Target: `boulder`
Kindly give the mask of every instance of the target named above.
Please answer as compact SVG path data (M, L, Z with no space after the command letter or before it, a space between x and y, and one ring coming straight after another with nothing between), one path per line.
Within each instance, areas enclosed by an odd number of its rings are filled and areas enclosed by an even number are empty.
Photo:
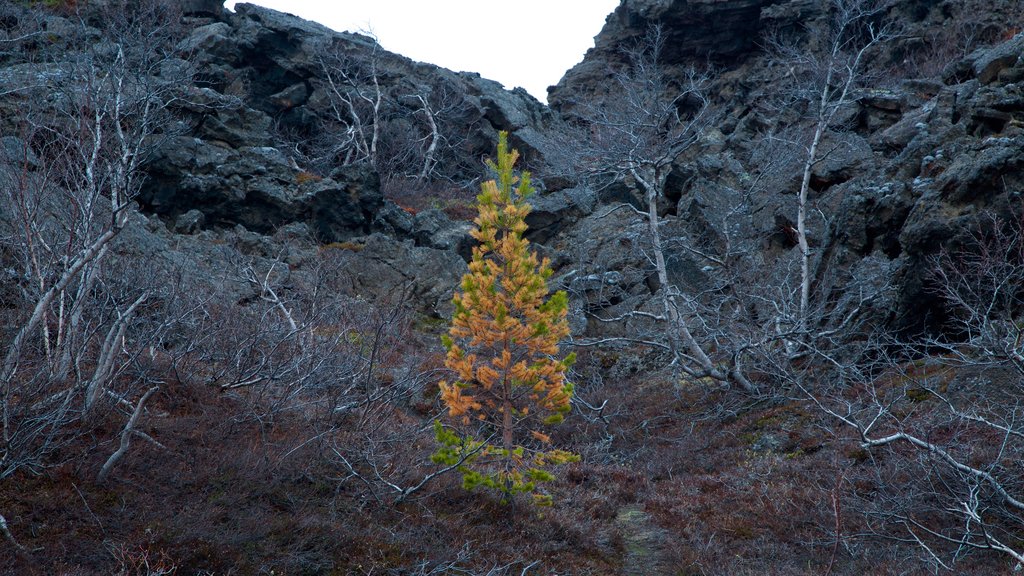
M4 136L0 138L0 164L14 165L22 167L27 169L34 170L41 166L39 158L29 145L28 147L23 139L14 136Z
M973 70L974 74L982 84L989 84L998 80L1000 74L1004 69L1016 67L1024 55L1024 32L1020 32L1010 39L994 46L980 49L973 53L969 58L973 63Z
M230 227L241 225L251 231L268 234L284 225L299 222L308 224L315 237L324 242L334 242L369 233L377 212L383 205L379 179L375 171L364 166L352 166L334 171L331 178L303 177L278 149L266 147L245 147L236 149L215 145L197 138L179 137L167 142L146 166L148 181L139 198L143 208L173 221L192 211L200 211L204 218L195 226Z
M414 215L401 207L391 200L385 200L383 206L376 214L373 224L373 229L395 237L402 238L411 237L414 225Z
M591 214L596 207L598 198L596 193L588 187L575 187L546 194L534 195L529 201L532 207L531 211L526 218L526 222L529 227L526 236L531 242L546 243L580 218Z
M440 317L449 317L453 309L451 299L466 270L466 263L454 251L415 246L411 240L402 241L377 233L364 238L360 249L340 251L338 265L346 270L349 280L348 295L375 300L389 299L393 301L405 291L419 310Z
M478 243L470 235L472 223L461 221L453 221L443 211L436 209L429 209L417 213L413 219L411 234L417 245L436 249L453 251L466 261L470 260L472 256L472 248Z
M915 137L927 130L934 115L935 103L931 104L909 112L894 124L871 135L870 145L872 149L885 153L898 153L906 148Z
M175 220L174 231L180 234L194 234L200 230L205 222L205 215L199 210L193 209L181 215Z
M1024 136L1014 138L989 137L965 152L958 155L936 181L936 187L941 190L943 203L977 203L983 199L1005 194L1013 185L1024 182L1020 172L1024 169Z
M215 22L195 28L178 46L179 49L195 53L201 63L208 63L214 60L233 62L238 58L237 45L232 39L233 29L230 24L223 22Z
M370 232L375 215L383 205L379 176L373 169L367 166L352 166L332 172L330 179L310 183L300 188L299 204L303 206L302 212L305 219L310 224L315 235L323 242L334 242Z
M905 107L906 96L897 90L875 90L866 90L857 97L857 101L863 113L861 121L870 132L877 132L891 126L899 121Z
M264 112L248 107L237 101L226 100L207 110L195 131L195 135L203 139L223 142L234 147L260 147L269 145L271 141L271 133L272 119Z
M811 185L817 190L823 190L834 185L848 180L861 171L864 166L873 160L873 152L869 143L860 135L850 132L835 132L827 134L822 140L821 149L832 151L812 167L812 180Z
M322 127L335 120L324 83L323 56L325 49L337 52L343 65L375 71L389 108L387 115L395 124L390 128L402 134L410 131L401 125L404 118L417 118L422 103L409 95L423 95L434 107L444 107L444 130L458 130L461 145L445 151L450 157L445 162L446 176L467 179L476 178L479 157L492 154L498 130L509 130L511 143L519 148L525 160L540 160L545 153L539 132L551 117L550 111L522 89L506 91L499 83L481 78L478 74L457 73L385 51L372 37L336 31L282 12L242 2L221 21L196 28L182 45L196 51L204 84L240 99L240 103L223 102L218 109L204 112L198 135L204 138L222 140L234 146L270 144L256 135L271 132L271 117L277 128L306 142L322 138Z

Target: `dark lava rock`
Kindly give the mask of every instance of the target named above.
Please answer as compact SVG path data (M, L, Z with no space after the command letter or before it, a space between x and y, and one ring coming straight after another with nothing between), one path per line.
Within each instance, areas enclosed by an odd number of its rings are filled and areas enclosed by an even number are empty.
M753 50L762 28L760 15L763 8L777 2L777 0L624 0L607 19L604 27L595 39L595 46L588 51L583 61L567 72L557 85L549 89L548 101L554 109L564 111L571 108L573 102L606 93L610 86L608 81L609 71L624 64L623 50L634 45L644 37L652 26L660 24L665 35L665 46L662 64L670 67L708 60L721 65L733 64Z
M276 149L268 147L244 147L237 150L207 143L197 138L181 137L169 141L156 155L147 166L149 180L140 197L143 207L163 217L176 220L183 214L196 210L202 213L205 226L230 227L240 224L251 231L268 234L289 223L306 222L321 242L333 242L369 233L374 217L383 204L378 175L373 170L362 166L347 167L332 173L333 178L301 178L285 156Z

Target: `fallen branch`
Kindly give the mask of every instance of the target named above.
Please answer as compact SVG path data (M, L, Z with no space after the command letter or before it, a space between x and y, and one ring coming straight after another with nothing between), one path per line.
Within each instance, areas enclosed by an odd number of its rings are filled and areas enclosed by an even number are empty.
M154 386L147 391L138 402L133 413L122 432L119 448L108 459L103 466L97 477L97 482L101 483L105 482L111 470L121 458L130 446L130 440L133 434L136 434L163 448L161 444L148 435L143 432L134 430L136 423L144 408L144 406L149 397L159 390L159 386Z
M4 516L0 513L0 530L8 541L22 554L27 554L28 550L18 542L10 531L6 520Z

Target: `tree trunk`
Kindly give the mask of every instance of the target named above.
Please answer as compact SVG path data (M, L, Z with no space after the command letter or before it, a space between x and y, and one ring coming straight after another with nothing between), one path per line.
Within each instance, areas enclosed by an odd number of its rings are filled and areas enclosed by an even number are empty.
M661 222L657 210L657 200L663 189L667 174L661 174L659 170L652 170L652 174L647 176L634 169L633 174L645 190L647 205L647 221L666 319L679 332L669 331L670 348L674 356L679 357L680 339L700 368L714 379L724 381L733 381L739 384L747 391L753 393L756 389L737 368L730 373L716 369L712 361L703 350L689 329L686 321L679 312L679 305L675 287L669 283L666 261L659 226Z
M806 227L807 205L810 183L813 167L817 161L817 153L825 127L820 121L816 128L804 167L798 201L797 224L797 237L801 260L801 273L798 327L801 332L807 330L807 319L809 304L810 282L810 253Z

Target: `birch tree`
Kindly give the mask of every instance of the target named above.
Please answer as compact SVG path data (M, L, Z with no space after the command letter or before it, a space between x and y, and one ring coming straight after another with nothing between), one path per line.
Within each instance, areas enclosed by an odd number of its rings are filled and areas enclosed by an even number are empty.
M577 103L573 111L581 127L572 131L563 146L573 158L569 161L585 173L634 184L643 193L644 209L639 211L627 205L614 208L632 210L644 221L650 248L650 259L657 277L661 313L652 315L639 311L625 313L630 317L641 315L669 326L664 335L675 365L693 379L710 378L721 382L736 383L749 392L755 392L755 386L744 374L735 355L723 362L711 357L693 330L700 322L693 301L669 278L663 227L665 222L658 205L666 198L666 182L681 156L696 145L713 118L707 93L711 78L708 73L689 68L680 74L670 75L661 61L665 38L659 27L650 30L642 42L625 53L627 65L611 74L613 86L598 103Z
M807 124L808 137L786 140L800 152L800 183L797 195L796 236L800 266L797 302L793 323L797 331L803 333L807 331L812 306L811 297L813 279L812 258L808 227L812 178L815 168L838 151L839 147L823 147L823 142L830 131L838 127L843 110L855 104L855 92L866 80L866 57L872 48L892 36L892 27L882 22L884 3L874 0L829 0L823 4L827 15L821 31L808 30L809 41L799 43L776 36L770 37L767 42L770 59L781 69L787 71L781 93L786 95L778 109L803 109L804 113L797 123Z
M144 180L142 168L151 151L176 128L171 110L191 76L191 66L175 49L180 14L171 3L146 2L102 9L104 41L93 42L83 21L79 46L50 63L42 85L14 87L26 104L17 142L0 160L0 194L6 207L3 225L8 232L4 242L17 267L22 312L0 351L0 480L22 469L38 473L50 463L49 457L73 438L75 425L94 417L101 403L142 408L110 387L129 368L140 348L127 345L129 330L153 293L145 284L123 290L115 271L111 274L113 243L136 213L135 198ZM167 330L168 323L159 321L157 331Z
M1020 313L1024 308L1024 245L1020 215L1009 221L990 215L979 216L975 229L965 235L965 248L944 252L929 260L934 271L927 277L933 292L945 305L947 335L897 343L889 340L876 353L880 360L857 371L847 370L848 383L863 391L858 394L819 394L803 388L818 408L853 434L865 452L893 459L900 468L915 470L910 479L883 486L879 515L883 525L919 547L927 563L950 571L964 554L975 551L995 552L1017 565L1024 564L1024 549L1018 537L1024 524L1024 418L1024 358L1021 353L1024 331ZM880 529L881 536L893 537Z

